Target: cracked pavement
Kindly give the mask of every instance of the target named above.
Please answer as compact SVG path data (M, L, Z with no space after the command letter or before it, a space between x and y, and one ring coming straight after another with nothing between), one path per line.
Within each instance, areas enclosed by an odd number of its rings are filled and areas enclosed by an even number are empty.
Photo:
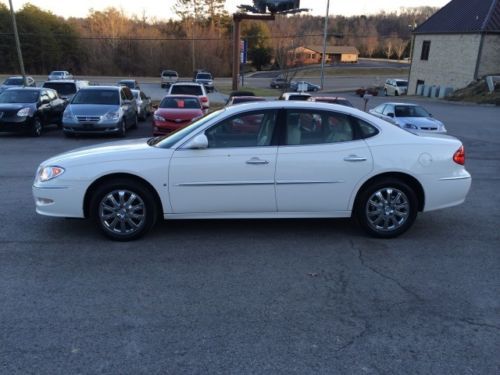
M109 138L84 138L66 139L55 129L37 139L0 134L3 163L0 167L0 373L5 374L371 374L488 374L500 373L500 237L498 229L500 221L499 175L500 108L456 105L429 101L426 106L436 117L444 120L450 133L464 140L468 156L467 167L473 176L473 186L465 205L419 215L413 229L398 239L383 240L368 238L349 220L178 221L161 223L145 239L130 243L110 242L99 235L89 222L36 216L31 195L31 183L38 163L53 154L89 144L113 140ZM149 135L150 123L143 123L126 138ZM354 97L348 98L359 107L362 103ZM373 107L385 98L372 99Z

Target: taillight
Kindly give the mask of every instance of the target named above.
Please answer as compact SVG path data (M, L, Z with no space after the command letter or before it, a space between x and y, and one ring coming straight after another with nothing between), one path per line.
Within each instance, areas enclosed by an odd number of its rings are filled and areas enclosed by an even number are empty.
M208 102L208 98L204 96L202 98L201 96L201 101L204 103Z
M465 164L465 152L463 144L454 154L453 157L453 161L458 164L463 165Z

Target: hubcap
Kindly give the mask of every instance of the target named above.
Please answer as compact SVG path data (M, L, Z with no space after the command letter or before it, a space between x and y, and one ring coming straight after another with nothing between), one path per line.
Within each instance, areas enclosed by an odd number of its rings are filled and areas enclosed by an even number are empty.
M390 188L386 187L376 191L370 197L367 202L365 210L369 225L374 229L378 231L388 232L396 230L404 224L408 218L410 213L410 204L408 199L404 192L395 188Z
M135 233L142 228L145 222L146 214L146 210L144 202L140 196L129 190L122 189L111 192L105 195L101 201L99 207L99 218L104 228L115 234L127 235Z

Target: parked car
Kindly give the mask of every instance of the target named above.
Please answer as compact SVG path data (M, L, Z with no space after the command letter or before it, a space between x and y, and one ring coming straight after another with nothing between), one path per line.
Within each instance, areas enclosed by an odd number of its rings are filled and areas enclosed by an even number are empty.
M310 92L315 92L320 90L322 88L318 85L316 85L306 81L292 81L290 84L290 89L291 91Z
M262 101L266 101L266 97L252 96L234 96L230 98L226 104L226 106L251 102Z
M50 80L52 81L47 81L43 83L42 87L56 90L61 98L69 101L73 98L76 93L80 88L89 86L89 82L80 80Z
M16 87L22 87L24 86L23 81L23 77L21 76L15 76L5 79L5 80L0 86L0 94L4 91L9 88ZM27 75L26 80L26 86L29 87L36 87L36 84L33 78Z
M176 71L170 70L163 70L160 77L161 77L161 88L167 88L172 84L177 82L178 80L178 74Z
M384 86L384 94L385 96L392 95L396 96L405 95L407 94L408 82L407 80L401 79L387 79Z
M278 77L273 78L270 83L270 87L272 88L281 89L287 89L289 88L291 83L294 83L294 81L290 82L288 82L288 80L282 77L278 76Z
M355 94L361 97L363 97L366 95L378 96L379 90L379 88L377 87L372 86L372 87L365 88L365 87L360 88L355 91Z
M54 80L70 80L74 79L73 75L67 71L53 71L48 75L48 79L49 81Z
M370 110L369 113L396 125L402 128L414 131L421 131L441 133L446 133L447 130L442 122L432 117L432 115L423 107L415 104L405 103L384 103Z
M350 101L345 98L341 97L337 97L333 96L335 97L311 97L307 100L311 101L334 104L346 105L344 106L354 107Z
M138 118L143 121L151 114L152 110L152 104L151 97L147 96L143 91L133 89L131 91L133 95L136 102Z
M137 109L134 97L130 89L125 86L90 86L85 88L80 89L66 108L63 117L63 131L65 135L70 136L76 134L116 134L123 137L129 127L137 127L138 122Z
M36 173L33 189L36 211L42 215L91 219L104 234L113 239L122 241L136 239L152 228L158 216L166 219L211 218L272 218L355 217L370 235L383 238L397 237L411 227L418 213L459 205L464 201L471 185L471 176L464 167L465 155L463 144L454 137L434 134L416 135L354 108L323 103L268 101L228 107L209 114L190 125L168 136L108 143L82 148L53 157L41 163ZM259 124L253 132L235 133L229 125L244 121L249 115ZM321 124L313 132L303 130L300 122L302 117ZM340 141L335 139L338 126L344 134Z
M125 86L129 88L130 89L140 90L140 87L137 81L138 80L130 79L123 79L125 80L121 80L116 84L119 86Z
M41 88L26 87L22 88L11 88L4 91L0 96L0 131L11 132L23 132L28 133L33 136L41 136L43 128L51 124L61 125L62 115L65 108L66 102L59 98L55 90Z
M307 101L311 96L310 94L306 93L286 92L284 93L282 93L280 97L277 99L282 100L292 100Z
M214 81L212 76L211 73L204 71L198 71L195 75L193 81L197 83L203 84L208 92L213 92L214 90Z
M169 89L167 93L169 95L197 95L205 112L210 108L210 102L204 85L199 83L191 82L177 82L179 83L172 84Z
M196 120L204 115L203 109L198 97L194 95L168 95L162 99L158 108L154 113L153 118L153 135L162 135L171 133L185 127L195 120Z

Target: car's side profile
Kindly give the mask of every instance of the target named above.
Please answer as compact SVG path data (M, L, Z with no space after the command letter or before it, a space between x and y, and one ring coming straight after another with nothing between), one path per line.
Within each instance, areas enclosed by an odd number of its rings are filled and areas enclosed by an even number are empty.
M387 79L384 85L384 95L386 96L391 95L398 96L407 94L408 82L407 80L401 79Z
M105 235L116 240L136 239L148 231L159 217L166 219L239 218L270 218L355 217L364 229L373 236L385 238L398 236L410 228L418 213L457 205L463 202L470 187L471 177L464 167L465 155L461 142L455 138L443 135L415 135L353 108L323 103L269 101L230 106L209 114L187 127L167 137L123 141L75 150L44 161L38 168L33 188L37 212L44 215L93 219Z

